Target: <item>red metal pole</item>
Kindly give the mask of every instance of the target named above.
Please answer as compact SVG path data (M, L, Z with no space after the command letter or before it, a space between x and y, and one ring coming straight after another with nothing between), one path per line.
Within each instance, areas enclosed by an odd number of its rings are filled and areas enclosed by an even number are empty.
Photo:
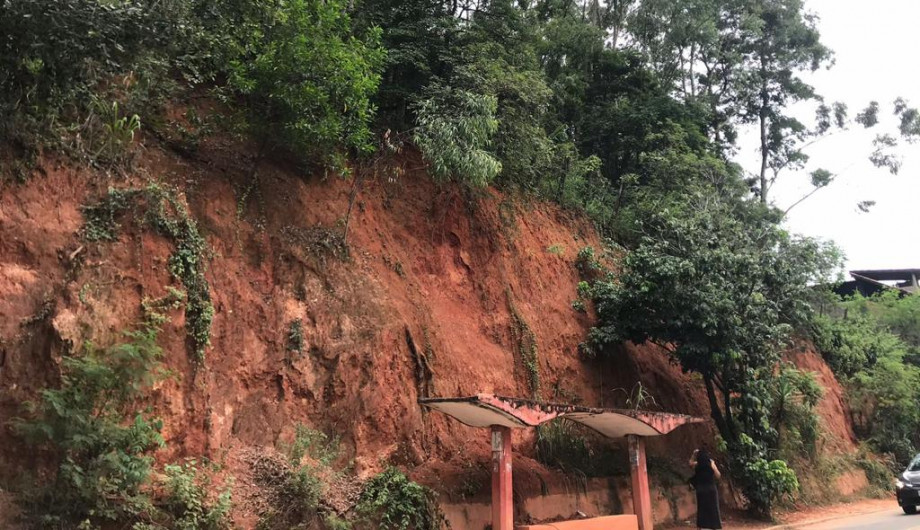
M645 445L642 437L635 435L627 435L628 442L632 491L634 512L637 516L640 530L653 530L653 522L649 483L647 469Z
M491 434L492 448L492 530L513 530L512 466L511 458L512 454L511 439L511 431L509 427L492 426Z

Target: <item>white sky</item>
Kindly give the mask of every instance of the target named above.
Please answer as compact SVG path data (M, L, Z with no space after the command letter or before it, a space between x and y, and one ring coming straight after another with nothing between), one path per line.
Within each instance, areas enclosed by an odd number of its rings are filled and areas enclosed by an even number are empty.
M819 26L823 42L835 52L836 63L830 70L822 70L806 77L827 102L842 101L848 105L851 119L872 100L879 101L881 123L867 132L853 122L849 130L824 139L805 151L811 158L804 171L782 173L771 191L773 203L784 209L810 190L809 172L822 167L841 176L833 183L790 211L785 224L790 231L835 241L847 255L846 269L920 267L920 245L912 234L920 222L920 144L911 146L900 140L899 150L904 162L898 175L891 175L886 169L876 169L868 160L876 133L889 132L896 136L897 122L892 110L892 101L899 96L906 98L912 106L920 106L920 27L920 0L806 0L806 8L820 16ZM736 160L748 171L759 172L759 156L755 131L749 130L743 133ZM856 202L875 199L876 205L867 213L859 212ZM810 104L799 117L806 123L813 123L814 104Z

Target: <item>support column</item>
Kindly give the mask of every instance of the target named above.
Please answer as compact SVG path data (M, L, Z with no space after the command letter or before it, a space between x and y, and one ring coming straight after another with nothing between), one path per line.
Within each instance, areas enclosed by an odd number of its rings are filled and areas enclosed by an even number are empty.
M634 513L637 515L639 530L653 530L653 521L649 482L647 470L645 445L643 437L635 435L627 435L630 465L631 483Z
M512 466L511 430L507 427L492 426L491 434L492 450L492 530L513 530Z

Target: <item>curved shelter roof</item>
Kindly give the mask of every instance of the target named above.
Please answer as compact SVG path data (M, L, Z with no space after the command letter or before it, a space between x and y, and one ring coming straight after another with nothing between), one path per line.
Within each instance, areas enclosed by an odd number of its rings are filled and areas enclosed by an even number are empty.
M537 426L557 418L563 418L580 423L608 437L617 438L632 435L647 437L666 434L685 424L705 422L704 418L678 414L627 409L611 409L583 407L572 405L547 403L483 393L468 397L432 398L420 399L419 403L432 409L448 414L464 424L475 427L489 427L495 425L512 428L524 428Z

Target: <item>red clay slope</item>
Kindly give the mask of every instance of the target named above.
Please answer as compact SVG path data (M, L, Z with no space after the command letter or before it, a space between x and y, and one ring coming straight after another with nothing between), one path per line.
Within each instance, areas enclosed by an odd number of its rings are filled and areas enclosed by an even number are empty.
M169 183L181 193L211 248L206 273L216 311L206 363L196 369L187 352L181 311L174 312L161 337L167 366L180 376L160 383L148 400L164 419L168 448L157 455L162 461L195 454L221 459L248 447L265 447L290 438L298 422L339 435L360 476L378 470L387 462L403 465L429 481L450 481L449 472L427 473L423 470L466 468L485 459L489 447L484 433L418 407L418 396L452 396L484 392L530 397L529 375L517 346L524 329L512 314L517 313L536 338L541 398L600 406L623 406L626 391L640 379L663 410L706 416L707 406L699 383L682 374L657 347L625 347L610 364L581 360L576 350L590 326L590 318L571 309L579 279L573 263L579 248L601 245L589 222L547 203L514 201L492 189L471 196L451 186L436 187L424 173L418 155L404 156L402 176L370 178L355 207L349 237L351 258L343 261L323 251L325 230L340 231L352 181L303 175L281 164L263 163L258 182L244 205L239 198L248 185L249 162L239 144L221 140L205 141L194 159L184 159L149 141L131 175L120 179L47 161L28 183L0 189L0 421L18 414L22 402L58 378L60 356L89 338L105 345L139 321L142 299L162 296L169 285L178 286L165 267L174 244L126 218L117 243L86 243L81 237L81 206L99 199L108 186L137 186L153 180ZM711 426L690 427L653 443L651 452L683 459L694 445L711 439ZM32 452L15 442L4 426L0 439L0 474L14 475ZM287 351L288 324L295 319L303 319L304 352ZM532 433L515 436L516 451L532 455Z

